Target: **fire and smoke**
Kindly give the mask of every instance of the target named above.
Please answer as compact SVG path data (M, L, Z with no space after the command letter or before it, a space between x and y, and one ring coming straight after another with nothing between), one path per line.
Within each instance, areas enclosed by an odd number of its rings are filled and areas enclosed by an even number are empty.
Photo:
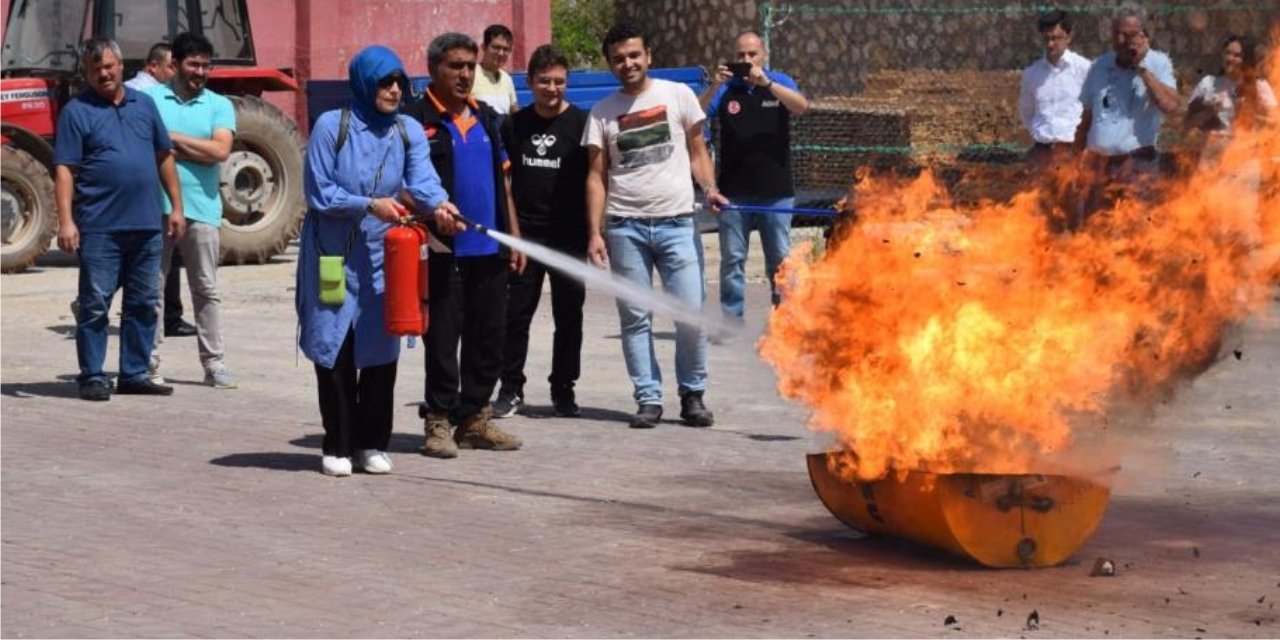
M1148 402L1204 368L1218 351L1223 329L1269 307L1280 275L1280 122L1273 120L1262 130L1238 131L1218 161L1161 186L1155 204L1127 199L1096 215L1075 233L1054 233L1042 208L1054 195L1031 190L1008 201L960 208L949 201L945 189L928 173L908 183L866 178L855 187L858 219L818 262L806 262L799 247L780 275L785 300L772 317L760 352L777 370L782 395L811 407L811 428L834 433L839 448L850 452L840 467L866 481L894 470L1003 473L1041 472L1055 466L1087 433L1105 430L1111 410ZM1272 86L1280 86L1280 64L1272 60Z

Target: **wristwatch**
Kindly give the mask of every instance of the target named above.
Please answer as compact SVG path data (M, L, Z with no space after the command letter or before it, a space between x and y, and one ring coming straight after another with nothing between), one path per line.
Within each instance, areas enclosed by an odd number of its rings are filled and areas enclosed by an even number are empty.
M369 214L374 214L375 211L374 204L377 199L371 198L365 208L365 212Z

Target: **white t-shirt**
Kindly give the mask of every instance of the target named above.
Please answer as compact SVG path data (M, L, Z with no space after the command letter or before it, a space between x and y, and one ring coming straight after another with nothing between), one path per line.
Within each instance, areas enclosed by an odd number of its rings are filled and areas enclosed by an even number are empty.
M607 154L608 174L606 214L625 217L665 217L692 213L694 209L694 193L686 137L687 129L706 120L694 92L686 85L651 77L649 87L641 94L634 96L617 91L595 104L591 109L581 145L598 147Z
M511 111L513 105L518 105L517 95L512 78L506 71L499 69L497 79L491 78L487 71L477 65L473 83L472 92L473 97L488 104L501 115L508 115Z
M1224 74L1223 76L1206 76L1197 85L1189 97L1189 102L1201 100L1217 109L1217 117L1220 128L1229 130L1235 118L1236 110L1235 102L1237 90L1234 82ZM1269 112L1277 109L1277 98L1266 79L1258 78L1256 87L1257 95L1262 107Z

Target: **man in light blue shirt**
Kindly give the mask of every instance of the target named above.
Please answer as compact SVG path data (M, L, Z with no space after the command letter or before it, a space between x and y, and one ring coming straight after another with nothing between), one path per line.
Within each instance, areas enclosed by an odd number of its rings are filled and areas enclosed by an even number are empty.
M236 125L234 107L228 99L205 88L214 51L211 43L203 36L184 33L174 39L172 47L175 75L169 83L151 88L146 92L154 101L169 131L176 157L188 230L178 245L188 272L188 282L195 312L198 352L205 375L205 383L220 389L236 388L236 383L226 368L223 337L220 325L220 297L217 286L216 271L219 259L219 230L222 220L222 205L219 192L221 164L230 154ZM161 379L159 347L163 342L163 333L156 333L156 348L152 354L150 376ZM161 264L166 276L171 264L174 243L167 242Z
M1081 102L1084 108L1075 144L1088 149L1091 184L1083 206L1072 226L1077 228L1091 214L1108 205L1106 194L1115 192L1111 185L1138 186L1137 192L1128 195L1143 195L1145 183L1149 183L1158 171L1157 137L1164 116L1177 110L1181 104L1171 61L1165 53L1150 49L1148 24L1145 13L1140 7L1126 2L1117 10L1112 19L1113 51L1098 58L1090 68L1081 91Z

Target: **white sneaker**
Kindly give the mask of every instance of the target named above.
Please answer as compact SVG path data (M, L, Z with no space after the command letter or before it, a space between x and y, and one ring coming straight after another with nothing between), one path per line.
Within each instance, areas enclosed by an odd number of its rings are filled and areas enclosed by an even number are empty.
M213 370L207 371L204 378L204 383L218 389L238 389L238 384L224 366Z
M359 451L359 462L360 466L366 473L373 474L385 474L390 472L394 467L388 455L382 451L371 449Z
M159 373L160 361L159 355L153 352L149 362L147 378L151 383L161 385L166 384L165 378Z
M350 458L325 455L322 460L322 471L324 475L336 477L343 477L351 475L352 471L352 462Z

